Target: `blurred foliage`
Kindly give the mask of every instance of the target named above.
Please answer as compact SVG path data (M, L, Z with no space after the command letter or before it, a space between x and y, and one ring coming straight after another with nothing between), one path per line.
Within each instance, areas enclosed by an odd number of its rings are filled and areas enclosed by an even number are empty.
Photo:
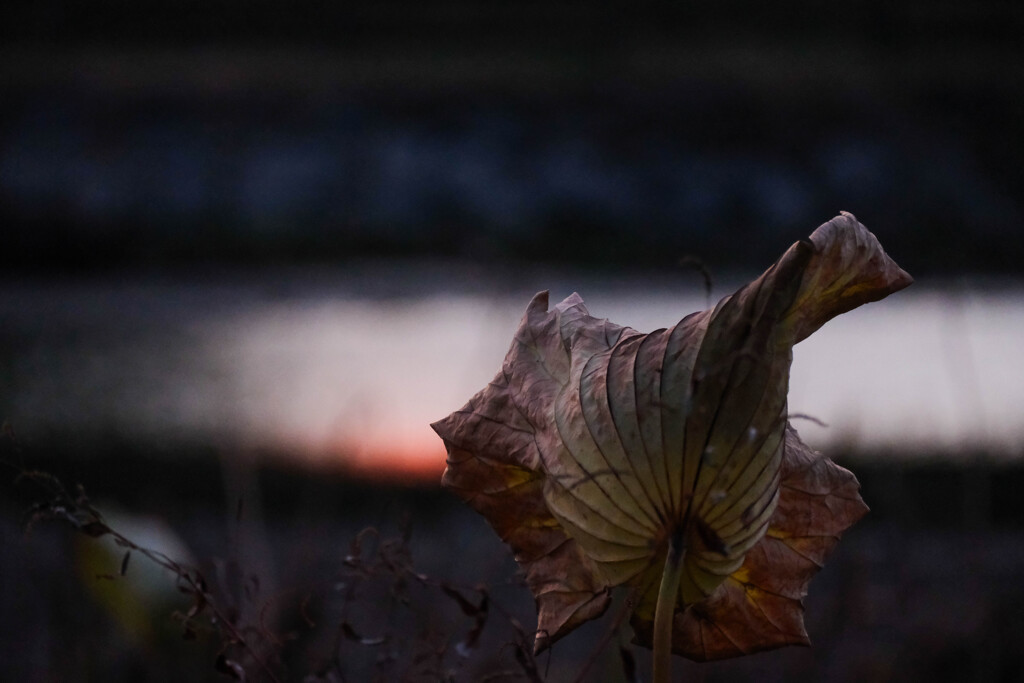
M439 488L398 488L362 483L321 471L303 471L270 464L259 466L242 505L225 499L224 470L214 458L194 459L183 452L156 459L118 444L95 445L92 459L68 458L63 448L33 444L30 453L16 452L1 438L6 475L0 478L0 576L0 678L7 680L229 680L216 669L223 642L211 624L196 629L196 640L183 640L181 619L195 603L189 593L177 593L174 604L149 611L152 640L130 637L88 584L103 584L106 592L130 590L127 581L147 560L134 550L122 578L123 553L113 554L99 569L84 572L76 557L76 545L99 542L64 525L38 522L25 534L31 504L51 500L24 479L15 487L14 478L30 455L33 468L51 470L103 494L97 512L118 507L140 517L162 519L188 546L213 598L224 608L240 607L239 617L260 624L262 605L272 605L262 617L270 632L283 640L288 680L302 680L301 673L327 674L338 646L349 672L374 672L384 648L371 644L389 632L404 664L419 656L432 663L441 649L451 661L461 661L458 647L479 625L483 593L476 586L483 579L490 604L478 646L459 670L459 680L475 680L473 672L513 671L527 677L516 657L516 630L499 611L505 605L518 624L532 624L536 616L510 556L482 519ZM1019 495L1024 469L1014 465L897 464L891 457L852 463L848 454L832 454L856 469L871 513L843 539L830 566L819 575L805 613L813 644L716 664L678 663L686 680L733 681L791 680L876 681L1010 681L1020 679L1024 607L1017 584L1024 567L1024 501ZM538 661L538 674L551 683L575 680L598 648L601 654L586 673L585 681L621 681L631 665L647 676L647 656L629 651L630 630L615 631L620 606L613 606L606 618L575 632ZM255 553L250 538L255 527L270 552ZM430 578L428 585L405 572L410 556L413 572ZM344 617L348 586L357 591ZM243 661L236 653L220 665ZM411 528L391 520L411 519ZM381 530L359 534L369 525Z
M716 265L753 266L773 242L797 237L823 217L849 209L875 230L914 273L990 270L1020 274L1024 246L1012 236L1023 215L1024 175L1011 144L1024 111L1024 79L1019 68L1024 11L1010 3L847 2L840 10L801 0L766 6L750 2L644 5L438 2L290 6L222 0L212 3L8 3L0 13L0 35L7 42L0 68L0 221L13 228L0 258L7 268L79 268L176 263L344 260L351 257L410 255L494 261L524 260L669 267L693 253Z

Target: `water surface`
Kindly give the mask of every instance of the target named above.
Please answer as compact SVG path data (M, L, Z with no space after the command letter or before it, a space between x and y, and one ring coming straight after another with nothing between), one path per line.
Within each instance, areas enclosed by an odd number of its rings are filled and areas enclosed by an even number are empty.
M496 374L527 302L535 291L550 288L552 303L578 290L593 314L645 331L667 326L708 304L708 296L691 279L569 273L538 269L501 275L428 266L345 270L256 272L5 283L0 290L0 410L22 435L43 437L55 431L86 439L113 433L143 442L206 441L231 450L273 449L317 462L342 462L350 467L436 474L443 467L444 451L428 424L458 408ZM910 289L837 318L795 349L789 411L814 417L795 424L815 447L852 449L867 457L1024 457L1024 370L1018 349L1024 334L1024 290L1019 286L950 288L919 282ZM713 292L714 301L732 289L724 284Z

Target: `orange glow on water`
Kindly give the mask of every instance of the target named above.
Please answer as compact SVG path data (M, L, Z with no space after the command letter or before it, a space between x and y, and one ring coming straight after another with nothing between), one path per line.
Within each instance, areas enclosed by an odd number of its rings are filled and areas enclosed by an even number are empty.
M427 425L406 425L404 429L399 428L390 434L369 432L363 434L361 439L340 438L324 442L314 442L310 440L292 440L286 445L282 439L283 451L297 454L305 464L317 468L339 471L354 478L385 484L424 486L438 486L446 464L446 453L442 442Z
M345 449L339 452L343 459L345 469L354 476L387 483L439 485L441 476L446 466L446 453L439 439L435 438L436 443L428 444L366 444L356 450Z

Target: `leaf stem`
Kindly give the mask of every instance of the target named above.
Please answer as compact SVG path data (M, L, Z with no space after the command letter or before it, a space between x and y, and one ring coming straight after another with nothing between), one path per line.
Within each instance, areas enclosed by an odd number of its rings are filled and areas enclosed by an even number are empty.
M671 683L672 653L672 625L683 566L684 549L680 532L676 532L671 537L655 610L653 641L653 676L652 683Z

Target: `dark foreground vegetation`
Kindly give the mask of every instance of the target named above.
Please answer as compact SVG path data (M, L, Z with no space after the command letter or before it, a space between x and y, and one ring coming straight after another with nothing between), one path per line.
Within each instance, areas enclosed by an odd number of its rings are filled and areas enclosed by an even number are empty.
M155 458L124 444L108 444L85 457L65 458L57 444L15 448L7 441L0 510L0 679L21 681L238 680L339 681L610 681L647 680L648 654L631 646L629 626L616 630L621 600L598 622L584 627L535 660L530 651L535 614L510 554L478 516L433 485L398 487L282 465L280 459L245 464L198 451ZM1024 596L1018 581L1024 566L1024 468L982 461L961 468L941 463L914 465L882 458L859 462L853 456L837 459L856 470L872 513L849 532L805 601L813 645L712 664L679 663L686 681L1020 681L1024 673L1019 653L1024 643ZM150 554L139 520L171 530L187 546L187 557ZM174 571L152 572L158 564Z

